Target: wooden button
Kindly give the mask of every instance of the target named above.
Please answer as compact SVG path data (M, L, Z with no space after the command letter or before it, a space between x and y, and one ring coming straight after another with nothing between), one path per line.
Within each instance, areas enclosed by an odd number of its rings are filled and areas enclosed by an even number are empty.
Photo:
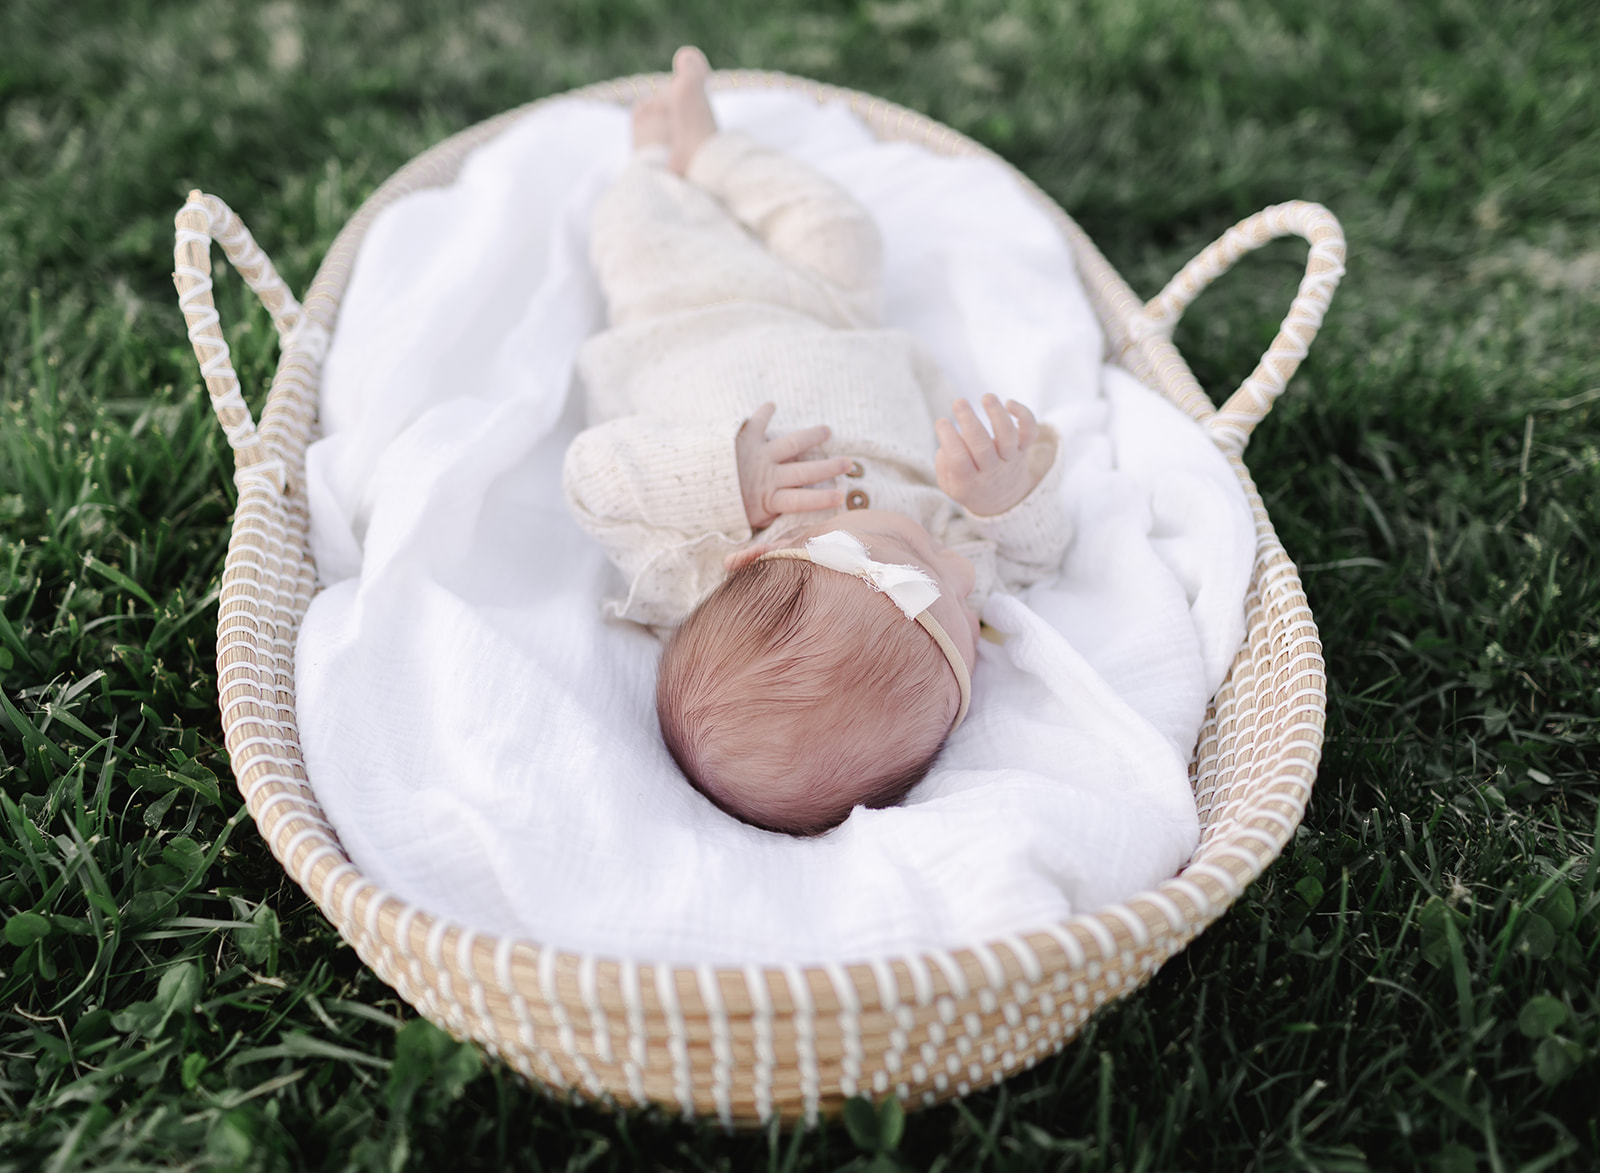
M845 475L852 478L861 478L864 474L864 470L859 461L854 461Z
M851 491L846 498L846 505L848 509L853 510L867 508L869 504L868 494L859 489Z

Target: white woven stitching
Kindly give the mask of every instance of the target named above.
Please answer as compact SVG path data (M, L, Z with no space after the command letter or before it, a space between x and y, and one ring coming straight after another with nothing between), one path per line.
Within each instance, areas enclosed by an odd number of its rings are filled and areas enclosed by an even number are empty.
M229 747L230 757L248 764L249 751L258 747L262 747L269 751L280 749L284 745L280 738L263 735L255 735L239 740Z
M1159 890L1142 893L1142 897L1154 905L1166 919L1169 926L1174 933L1180 933L1184 931L1187 923L1180 910L1172 900Z
M573 1061L585 1090L596 1096L603 1094L604 1089L587 1059L578 1048L570 1017L556 987L555 970L558 954L548 946L539 949L537 969L541 996L556 1022L558 1044L564 1054Z
M1116 952L1115 940L1108 929L1098 918L1091 916L1077 916L1069 923L1082 926L1094 939L1099 948L1102 958L1108 958L1114 956Z
M421 911L417 906L402 902L402 906L396 918L390 943L401 960L409 964L416 960L416 956L411 946L411 925Z
M984 973L986 982L991 989L1000 990L1005 984L1004 967L992 949L986 944L979 943L971 946L969 950L975 957Z
M1186 870L1193 873L1208 876L1215 880L1227 895L1229 902L1237 898L1243 887L1230 871L1204 861L1193 861Z
M465 1030L465 1016L455 989L455 980L445 963L443 951L443 940L449 926L444 918L435 916L424 941L424 955L436 974L438 999L446 1019L454 1030L461 1032ZM419 982L425 981L420 961L415 961L412 966Z
M1027 982L1035 986L1043 980L1044 972L1043 964L1036 951L1028 940L1018 933L1001 938L1015 956Z
M774 1043L774 1012L764 968L750 964L743 972L752 1006L752 1020L756 1058L753 1071L755 1105L757 1117L764 1122L773 1114L773 1078L777 1061Z
M887 958L873 958L868 964L874 976L880 1004L887 1011L892 1012L900 1001L899 985L891 963Z
M477 971L474 946L477 935L475 930L463 927L459 929L455 949L455 962L457 970L467 981L471 1009L477 1020L477 1031L489 1039L500 1040L498 1025L489 1012L484 985Z
M667 1044L673 1067L674 1093L686 1121L693 1120L695 1113L693 1098L693 1090L685 1024L673 974L669 966L656 964L653 970L658 999L661 1003L667 1020L668 1032Z
M236 467L233 474L234 483L241 496L257 493L270 496L282 494L287 478L286 464L278 457L268 457L247 465Z
M846 1098L855 1095L858 1089L864 1056L861 1033L861 1005L856 985L843 965L831 963L824 967L840 1005L837 1019L841 1037L842 1053L840 1091Z
M442 971L445 967L443 949L443 941L450 925L444 918L435 916L425 937L423 955L431 966Z
M1069 970L1079 970L1086 964L1087 956L1081 944L1066 924L1052 923L1045 926L1042 931L1048 934L1060 944L1066 956Z
M325 874L319 891L318 904L325 910L334 907L335 901L334 896L339 881L344 877L358 872L354 864L347 859L337 864ZM348 920L350 915L346 912L343 919ZM352 890L360 884L351 884Z
M733 1077L733 1059L728 1018L720 984L710 964L701 964L695 971L699 994L706 1009L711 1032L713 1061L712 1066L712 1096L719 1121L724 1128L731 1129L733 1123L731 1101Z
M1114 917L1127 927L1137 946L1142 947L1149 945L1150 935L1148 926L1134 909L1124 904L1114 904L1105 909L1103 913Z
M231 263L270 311L273 294L280 301L280 308L274 313L275 325L282 340L291 336L301 317L301 307L239 217L218 198L211 195L205 208L215 238L223 247Z
M958 998L964 998L968 995L970 988L964 969L949 951L934 950L925 955L933 961L944 975L951 992Z
M917 1006L927 1006L934 997L932 975L925 958L919 954L912 954L904 958L912 983L915 1002Z
M271 785L279 785L292 788L291 792L305 796L312 803L316 797L302 777L269 769L265 769L243 788L243 799L254 809L257 797L263 789ZM269 752L262 752L253 756L248 762L236 757L241 769L254 768L258 763L269 767L274 765L294 769L296 764ZM260 827L264 820L258 816L257 822Z
M328 838L324 823L322 827L314 826L306 827L295 833L290 839L286 847L275 853L287 868L293 868L297 873L301 869L295 865L295 854L307 839L318 839L326 842ZM297 810L284 818L309 817Z
M1239 827L1234 831L1235 835L1253 839L1260 843L1274 854L1281 849L1286 840L1283 835L1269 832L1262 829L1250 827ZM1272 811L1272 817L1283 826L1287 826L1287 821ZM1253 817L1261 817L1267 812L1257 811Z
M259 442L254 423L242 395L236 374L230 362L230 348L220 332L220 315L213 305L194 305L212 291L210 274L186 265L175 265L174 276L192 279L197 283L178 295L179 307L189 321L187 335L193 346L215 410L230 446L237 450L252 450ZM218 380L222 385L213 389L211 380ZM205 348L208 353L201 357L200 348ZM216 334L207 332L214 327L218 328Z
M580 999L589 1018L592 1038L596 1056L601 1062L609 1064L614 1062L609 1021L599 998L597 981L598 959L592 954L584 954L580 959L578 974Z
M309 880L313 874L318 862L326 856L343 857L343 852L335 843L326 843L312 851L300 865L300 872Z
M815 1031L815 1009L810 987L798 965L785 965L783 970L791 999L795 1003L794 1018L804 1120L808 1127L814 1125L817 1119L820 1102L820 1082Z
M639 976L639 965L629 959L620 963L619 977L625 1009L625 1021L627 1033L627 1043L623 1064L628 1093L636 1103L643 1104L646 1100L643 1079L643 1071L648 1062L647 1029Z
M539 1042L526 1001L515 983L511 966L511 956L516 943L510 936L500 938L495 947L494 968L496 979L509 1001L518 1026L518 1037L524 1048L533 1053L545 1070L546 1078L552 1087L560 1088L566 1084L566 1075L546 1048Z
M265 822L267 813L275 806L282 802L295 803L294 813L313 820L332 831L332 827L312 811L321 811L302 784L280 775L272 780L281 784L288 783L295 788L277 791L252 807L252 814L259 825ZM251 789L258 792L261 787L260 781Z

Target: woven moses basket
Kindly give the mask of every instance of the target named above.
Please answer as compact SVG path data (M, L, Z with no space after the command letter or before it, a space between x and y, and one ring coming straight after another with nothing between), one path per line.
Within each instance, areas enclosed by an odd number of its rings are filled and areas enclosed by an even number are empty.
M657 1102L734 1126L816 1119L858 1093L922 1107L987 1086L1060 1050L1100 1005L1135 989L1223 912L1278 854L1301 819L1321 757L1326 686L1321 644L1295 567L1282 549L1239 453L1308 350L1343 270L1344 240L1336 218L1314 203L1283 203L1244 220L1196 257L1149 303L1141 303L1078 226L1020 173L1015 178L1050 213L1071 249L1115 360L1200 422L1227 456L1255 513L1257 542L1244 645L1207 713L1190 768L1202 832L1196 854L1176 878L1102 911L957 949L850 964L723 967L622 962L562 950L559 943L498 938L439 918L381 889L351 862L321 810L298 745L293 658L297 630L316 590L302 480L307 442L316 434L321 363L358 247L378 212L409 191L450 183L468 152L506 129L526 107L457 134L401 168L364 205L338 236L300 306L237 218L219 199L195 191L178 216L175 282L209 394L234 451L239 498L222 583L217 636L221 720L239 789L272 852L369 966L424 1015L456 1036L474 1039L535 1083L624 1105ZM1291 233L1311 242L1307 271L1280 331L1256 370L1217 411L1169 340L1177 320L1198 293L1248 251ZM209 244L215 238L273 316L283 351L258 428L241 397L211 295ZM880 139L911 141L944 155L989 155L985 149L930 119L872 97L777 74L732 71L715 75L712 88L780 88L849 107ZM600 84L566 96L628 104L667 80L659 74Z

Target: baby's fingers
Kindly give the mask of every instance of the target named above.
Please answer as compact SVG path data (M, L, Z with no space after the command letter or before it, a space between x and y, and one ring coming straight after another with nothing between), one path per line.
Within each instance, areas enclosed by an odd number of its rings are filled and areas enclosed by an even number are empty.
M771 493L769 500L772 510L778 514L796 513L827 509L836 509L844 505L845 493L840 489L784 488Z
M983 396L982 405L990 423L996 450L1001 460L1008 460L1015 455L1019 445L1018 429L1011 416L996 395L990 393Z
M969 475L977 470L964 441L953 423L949 419L941 418L935 421L935 428L939 444L938 457L951 474L965 473Z
M759 406L747 419L740 429L741 434L747 429L755 435L764 440L766 435L767 428L776 411L776 404L770 401Z
M810 485L842 475L848 471L854 462L848 457L809 461L790 461L775 466L774 472L780 487L794 487Z
M1036 419L1030 409L1019 401L1012 399L1006 405L1007 409L1016 421L1019 449L1028 449L1037 437L1038 428Z
M993 439L989 435L972 406L963 398L955 401L952 410L954 421L964 444L978 470L983 471L997 463L998 457Z
M828 439L832 430L826 425L816 425L791 432L769 441L767 451L768 457L778 464L789 461L804 452L819 445Z

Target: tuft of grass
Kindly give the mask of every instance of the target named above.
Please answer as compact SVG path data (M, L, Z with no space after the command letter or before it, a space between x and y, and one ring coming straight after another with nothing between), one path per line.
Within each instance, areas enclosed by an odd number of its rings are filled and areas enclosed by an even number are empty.
M509 4L171 5L13 1L0 10L0 680L0 1169L172 1168L885 1169L1585 1169L1600 1164L1600 956L1600 674L1600 152L1600 14L1576 0L1180 3L1176 0L790 0ZM1320 199L1343 219L1351 268L1311 358L1251 445L1249 460L1284 543L1300 563L1329 658L1329 738L1310 813L1284 858L1143 992L1105 1009L1061 1056L992 1090L903 1121L858 1104L842 1127L731 1138L657 1110L613 1114L541 1095L426 1024L363 968L276 865L243 814L219 740L213 659L216 592L233 501L227 449L210 417L169 284L171 217L192 185L223 195L301 290L339 227L388 172L440 137L519 102L610 76L658 68L687 40L723 64L787 69L906 102L990 144L1046 186L1147 295L1232 220L1286 197ZM1301 251L1273 245L1201 299L1177 335L1204 385L1225 393L1264 351L1299 279ZM275 361L270 323L230 278L218 299L247 395L258 405Z

